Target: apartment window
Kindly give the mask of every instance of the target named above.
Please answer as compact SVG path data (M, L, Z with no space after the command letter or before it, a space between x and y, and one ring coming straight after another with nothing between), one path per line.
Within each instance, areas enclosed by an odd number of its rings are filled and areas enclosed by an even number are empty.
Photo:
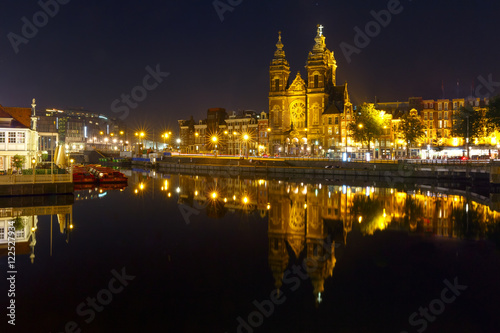
M427 114L429 113L425 112L424 113L424 120L427 120L428 115Z
M433 122L430 122L429 127L431 130L433 127Z
M339 123L339 117L335 117L335 125L338 125Z
M16 133L14 132L8 132L8 143L15 143L16 141Z
M444 122L444 128L448 128L448 122L446 119Z
M438 110L442 110L442 103L438 103Z
M339 128L337 125L335 128L335 134L338 135L339 133Z
M438 120L441 120L442 118L442 112L438 112Z
M332 135L332 127L328 127L328 135Z
M444 104L444 110L448 110L448 104L446 101Z
M433 112L430 112L429 115L429 120L433 120Z
M332 118L330 117L328 117L328 124L331 125L332 123Z
M23 132L18 132L17 135L17 143L25 143L25 133Z
M453 102L453 109L457 109L457 102Z
M0 143L5 143L5 132L0 132Z
M442 120L439 120L438 124L439 128L442 128Z
M446 110L444 113L444 119L447 120L448 120L448 113Z

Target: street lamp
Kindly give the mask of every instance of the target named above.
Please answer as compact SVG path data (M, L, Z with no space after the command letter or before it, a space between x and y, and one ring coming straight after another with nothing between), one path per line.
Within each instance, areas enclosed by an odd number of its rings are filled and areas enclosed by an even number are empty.
M248 159L248 144L249 136L248 134L244 134L243 137L243 139L245 143L245 154Z
M213 135L211 138L211 140L215 148L215 150L217 150L217 146L218 138L216 135Z
M166 148L166 139L170 138L169 137L169 133L165 132L167 133L162 134L162 136L164 140L164 148Z

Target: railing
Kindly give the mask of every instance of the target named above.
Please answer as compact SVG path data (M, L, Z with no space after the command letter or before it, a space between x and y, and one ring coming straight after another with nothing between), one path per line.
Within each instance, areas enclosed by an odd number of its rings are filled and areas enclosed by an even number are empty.
M67 183L72 182L72 174L55 174L53 175L6 175L0 176L0 185L13 184L23 184L44 183Z

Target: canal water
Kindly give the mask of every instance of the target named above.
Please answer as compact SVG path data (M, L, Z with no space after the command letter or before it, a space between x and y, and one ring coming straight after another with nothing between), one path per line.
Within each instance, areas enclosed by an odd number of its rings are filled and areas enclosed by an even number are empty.
M73 205L55 205L55 210L26 209L24 213L32 231L25 252L16 257L16 326L7 325L8 317L3 316L3 332L372 332L500 332L498 317L500 310L500 215L496 196L422 185L386 187L363 181L273 180L223 175L172 175L130 170L127 188L89 188L76 191ZM8 285L2 278L2 308L6 310ZM0 265L2 272L8 272L7 259L4 255Z

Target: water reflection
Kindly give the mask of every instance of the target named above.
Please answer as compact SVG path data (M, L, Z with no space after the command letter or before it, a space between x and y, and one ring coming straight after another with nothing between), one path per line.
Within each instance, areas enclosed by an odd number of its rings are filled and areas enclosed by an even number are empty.
M96 186L95 184L87 184L75 185L75 190L74 195L76 201L99 199L105 197L109 191L117 190L122 191L128 186L126 183L112 183L108 184L101 184Z
M0 257L6 256L8 247L8 234L9 226L15 226L15 251L16 255L29 255L32 264L35 258L35 247L37 243L37 235L39 216L50 216L51 220L51 229L54 221L60 233L66 236L66 242L69 242L70 234L73 230L73 195L61 195L52 197L24 197L22 200L31 199L30 205L18 207L4 207L0 208Z
M409 191L403 191L392 188L324 184L320 183L289 182L276 180L212 177L185 175L166 175L143 173L134 175L131 180L135 195L142 196L160 192L168 200L176 200L180 207L187 207L193 212L204 211L208 217L220 218L233 213L252 214L268 219L269 263L277 290L283 286L286 270L291 263L303 260L304 264L315 263L315 268L308 271L317 301L321 301L325 280L331 277L337 260L335 251L347 246L348 234L354 231L366 236L385 229L404 231L414 234L451 238L484 238L498 230L499 212L495 210L496 204L489 198L464 196L451 191L434 192L426 188L415 188Z

